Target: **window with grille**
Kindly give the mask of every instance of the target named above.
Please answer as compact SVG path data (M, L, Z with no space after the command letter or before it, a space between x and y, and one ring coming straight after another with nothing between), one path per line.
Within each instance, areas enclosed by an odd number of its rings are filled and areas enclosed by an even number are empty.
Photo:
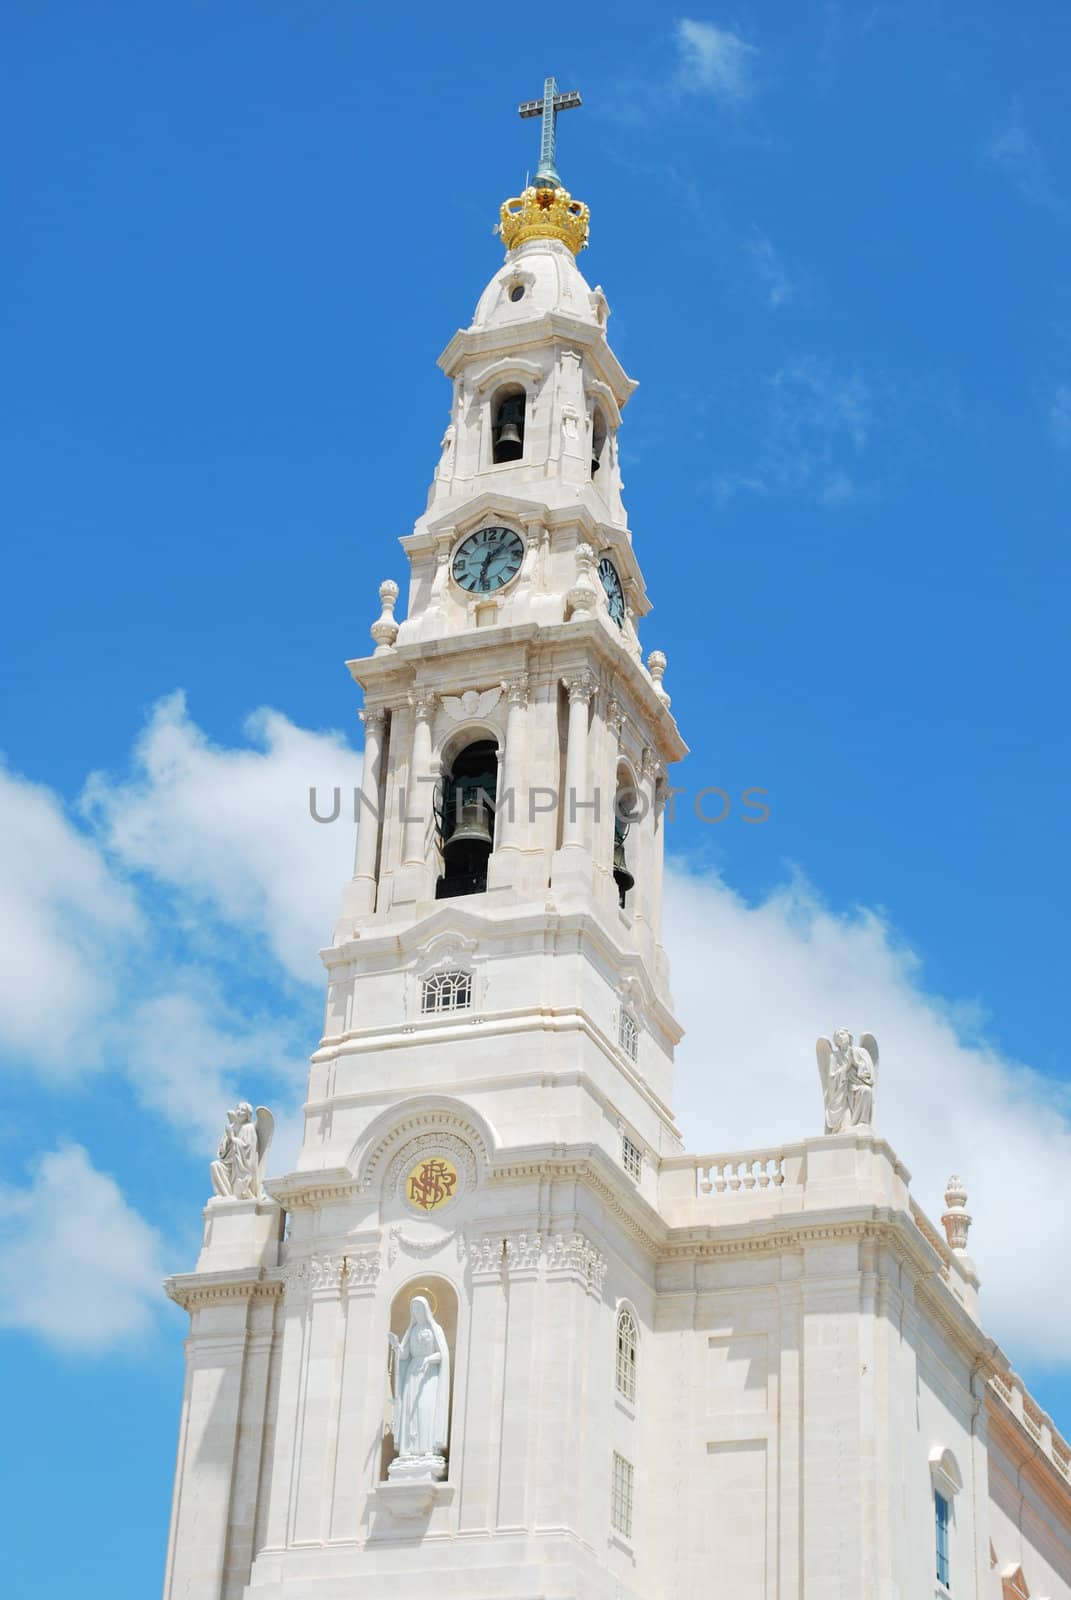
M938 1582L949 1589L949 1531L950 1509L948 1500L936 1489L934 1493L936 1547L936 1574Z
M623 1007L620 1012L619 1023L619 1044L632 1061L636 1061L638 1056L638 1029L635 1021L631 1014Z
M626 1134L622 1134L622 1162L626 1172L630 1177L637 1181L642 1177L642 1149Z
M623 1308L618 1315L616 1353L616 1388L623 1397L630 1401L635 1401L636 1385L638 1331L633 1314L628 1308Z
M423 1014L436 1014L468 1008L472 1003L473 980L471 973L460 971L448 971L431 975L423 981L421 993L421 1010Z
M633 1488L634 1470L633 1465L615 1451L612 1458L611 1504L611 1526L627 1538L631 1538L633 1507Z

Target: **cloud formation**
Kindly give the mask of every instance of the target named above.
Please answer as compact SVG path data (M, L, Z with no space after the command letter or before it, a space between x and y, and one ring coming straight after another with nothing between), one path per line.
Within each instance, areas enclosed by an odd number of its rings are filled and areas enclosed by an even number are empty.
M31 1332L62 1348L92 1353L139 1340L151 1327L159 1301L162 1273L160 1236L128 1203L114 1179L96 1169L83 1147L72 1143L36 1157L33 1179L26 1187L0 1185L0 1327Z
M1063 202L1053 186L1044 152L1025 124L1021 100L1014 98L1003 122L985 144L983 154L988 163L1008 179L1023 199L1030 204L1055 211L1063 209Z
M1050 392L1044 404L1044 420L1047 433L1054 446L1061 451L1071 450L1071 384L1059 383Z
M755 67L758 51L732 30L707 22L684 18L677 21L675 38L678 54L678 86L686 92L709 96L724 106L735 107L750 99L756 91Z
M49 792L12 778L18 832L5 838L7 883L19 892L9 911L16 928L50 852L63 890L46 895L22 958L26 992L47 997L66 923L96 909L98 949L82 952L80 1016L99 1038L99 1066L128 1076L145 1108L204 1151L232 1094L270 1092L292 1139L324 981L314 952L327 938L352 858L352 819L319 828L308 816L308 786L353 785L360 759L335 736L298 728L277 712L262 712L247 726L251 745L213 746L176 696L157 706L125 777L92 780L85 815L97 834L79 829ZM1071 1316L1071 1285L1053 1279L1046 1265L1062 1247L1060 1207L1030 1204L1029 1195L1059 1193L1071 1155L1067 1097L1058 1085L995 1050L979 1031L976 1011L927 994L920 962L882 916L864 907L838 913L802 880L791 880L758 904L747 904L717 875L694 873L681 861L669 865L665 923L678 1014L687 1031L677 1066L677 1114L688 1148L702 1153L771 1146L820 1131L822 1108L812 1041L840 1024L877 1033L882 1053L877 1123L914 1174L914 1193L932 1217L939 1215L945 1181L954 1170L967 1180L986 1324L1017 1361L1068 1362L1062 1328ZM158 1292L160 1240L110 1178L94 1169L80 1146L38 1153L30 1185L0 1193L9 1223L0 1241L2 1320L56 1341L97 1349L143 1323ZM816 378L820 401L847 437L865 442L870 425L867 384L827 392ZM11 1053L25 1039L27 1009L4 1041L9 1060L30 1060L45 1085L55 1080L49 1059ZM125 955L133 929L148 946L148 965L130 964ZM277 1171L294 1157L285 1137L277 1142ZM112 1292L82 1294L90 1274ZM50 1262L46 1276L25 1269L31 1257Z
M1071 1282L1054 1282L1045 1264L1062 1254L1065 1228L1061 1206L1032 1205L1030 1196L1061 1193L1071 1154L1068 1096L1061 1086L995 1051L978 1031L975 1007L955 1005L926 993L919 960L882 917L867 908L836 914L805 881L792 881L752 907L713 875L694 876L678 864L668 875L665 920L677 1013L688 1031L678 1053L676 1109L688 1149L715 1152L775 1145L822 1131L822 1105L813 1045L839 1025L875 1032L882 1050L876 1122L913 1174L912 1191L933 1220L940 1216L946 1179L955 1171L965 1180L975 1222L970 1243L983 1283L982 1311L988 1330L1005 1343L1012 1360L1063 1365L1069 1360L1064 1330L1071 1315Z

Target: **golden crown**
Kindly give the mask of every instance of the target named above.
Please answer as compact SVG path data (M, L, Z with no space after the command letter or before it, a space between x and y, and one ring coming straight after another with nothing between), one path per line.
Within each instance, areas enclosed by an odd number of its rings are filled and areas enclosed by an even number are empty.
M586 204L572 198L566 190L559 188L529 186L521 196L506 200L501 207L500 234L508 250L532 239L553 238L563 241L575 255L588 244L590 211Z

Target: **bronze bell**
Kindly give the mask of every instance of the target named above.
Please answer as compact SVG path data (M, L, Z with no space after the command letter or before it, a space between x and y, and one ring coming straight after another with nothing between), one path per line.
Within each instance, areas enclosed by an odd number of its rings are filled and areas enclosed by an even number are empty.
M460 815L445 844L446 853L458 846L480 845L489 850L493 842L489 809L483 798L463 799L460 809Z
M618 888L620 904L624 907L627 895L635 885L635 879L628 866L625 853L624 834L615 830L613 861L613 876Z

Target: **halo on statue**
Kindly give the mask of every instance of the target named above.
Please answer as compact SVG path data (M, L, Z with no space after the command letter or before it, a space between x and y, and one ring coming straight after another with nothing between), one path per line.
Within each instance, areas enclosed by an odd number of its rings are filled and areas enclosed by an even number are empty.
M437 1315L438 1307L438 1300L435 1292L428 1284L420 1284L413 1287L410 1294L410 1300L415 1296L422 1296L427 1299L433 1317Z

